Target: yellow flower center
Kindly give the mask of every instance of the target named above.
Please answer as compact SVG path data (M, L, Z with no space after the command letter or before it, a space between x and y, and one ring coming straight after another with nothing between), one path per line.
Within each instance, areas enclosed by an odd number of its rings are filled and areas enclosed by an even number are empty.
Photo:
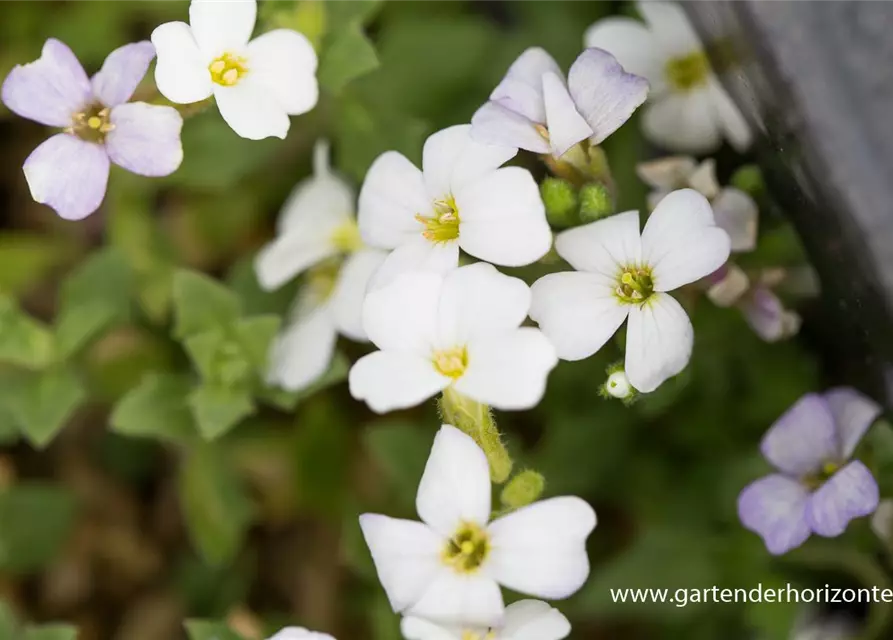
M342 253L352 253L364 247L358 226L354 220L349 220L338 227L334 230L330 238L333 245Z
M475 523L463 522L446 544L442 553L442 561L459 573L471 573L477 570L485 561L490 551L490 543L488 533Z
M819 470L814 473L803 478L802 483L808 490L815 491L823 485L842 468L843 464L833 461L826 461Z
M494 631L489 631L483 634L477 631L471 630L466 630L462 632L461 640L495 640L496 637Z
M64 130L68 133L75 135L86 142L103 143L107 133L111 132L116 127L110 121L110 109L101 105L92 105L82 112L78 113L73 116L71 126Z
M415 217L423 226L422 236L432 242L439 243L454 240L459 237L459 229L460 219L454 198L451 196L434 202L434 216L425 216L417 213Z
M213 82L223 86L234 86L248 72L247 61L244 57L227 52L210 63L209 70Z
M542 124L536 123L534 127L537 133L544 139L548 142L550 141L550 135L548 130L546 126Z
M629 304L639 304L645 302L654 292L653 282L650 268L646 267L628 267L623 269L618 279L617 285L615 289L615 295L623 302Z
M441 374L454 379L461 377L464 373L468 364L468 356L466 346L434 351L432 359L435 369Z
M341 265L341 261L338 257L324 261L313 267L307 273L306 285L309 289L309 293L317 304L324 302L329 298L334 291Z
M665 74L672 89L677 92L686 92L706 84L710 71L709 61L704 51L698 50L686 55L670 59L665 65Z

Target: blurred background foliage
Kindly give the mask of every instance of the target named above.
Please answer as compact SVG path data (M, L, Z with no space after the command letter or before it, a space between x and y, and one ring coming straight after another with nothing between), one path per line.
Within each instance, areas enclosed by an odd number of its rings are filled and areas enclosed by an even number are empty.
M81 223L67 223L31 200L19 167L45 133L39 126L2 112L0 279L0 596L0 638L39 640L166 640L188 636L193 640L259 639L288 623L329 631L343 639L396 640L400 634L359 533L357 514L370 510L411 517L415 492L438 421L433 402L411 411L376 417L348 396L346 369L365 347L348 343L318 388L299 394L272 393L260 383L267 346L298 287L263 293L253 277L252 256L271 236L276 212L295 183L309 174L310 150L318 136L333 140L335 165L358 184L376 155L393 148L418 162L425 136L450 124L466 122L524 47L544 46L565 68L580 52L584 29L600 17L629 7L607 2L417 2L265 0L260 9L262 28L285 26L303 31L319 50L323 95L315 111L294 120L287 141L238 139L213 109L187 121L183 135L185 159L179 171L161 181L140 178L114 168L103 209ZM619 349L579 363L561 363L551 377L546 398L535 411L496 417L518 462L545 474L547 496L574 492L594 504L601 521L591 540L592 576L586 588L560 607L574 622L573 638L634 640L787 638L799 609L788 605L612 603L609 588L802 586L886 584L867 522L858 520L840 541L813 541L783 559L771 559L756 536L742 530L734 510L739 489L766 470L756 445L770 423L803 393L837 382L808 331L793 342L762 343L734 310L717 309L694 296L686 302L696 327L696 346L690 369L629 409L596 393ZM47 37L64 40L92 72L117 45L148 37L154 25L186 17L187 2L7 2L0 21L0 74L37 57ZM633 173L637 161L656 154L641 140L635 118L606 143L620 193L620 208L644 208L645 190ZM799 243L765 199L760 249L747 260L774 266L800 261ZM882 604L865 614L875 627L888 615ZM737 161L727 152L718 159L726 179ZM543 266L515 271L531 282Z

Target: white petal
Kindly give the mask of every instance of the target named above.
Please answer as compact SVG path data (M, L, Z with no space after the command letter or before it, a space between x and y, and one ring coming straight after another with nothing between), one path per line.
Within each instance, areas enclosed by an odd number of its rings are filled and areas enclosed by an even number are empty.
M440 558L444 543L443 539L423 523L391 518L376 514L364 514L359 517L360 525L377 570L379 578L388 596L392 609L396 612L401 612L417 602L423 595L443 568Z
M363 357L354 364L349 373L349 386L351 395L356 399L365 401L371 409L377 413L383 413L415 406L437 394L450 384L451 379L438 373L434 367L431 360L422 356L404 352L386 351L378 351Z
M269 291L277 289L313 265L336 254L336 249L324 235L305 235L295 232L289 232L263 247L255 257L255 270L258 281L263 289Z
M557 253L577 270L598 274L615 281L623 269L638 264L641 258L641 246L639 226L639 216L637 211L628 211L559 233L556 237L555 246Z
M337 334L330 309L323 307L303 316L290 325L276 338L271 347L270 358L270 367L266 378L269 383L290 391L298 391L306 388L323 375L329 368L334 351Z
M738 108L717 78L711 77L709 90L710 90L719 127L725 137L738 152L743 152L747 150L753 141L753 134L750 126Z
M658 43L665 60L670 57L683 56L702 49L701 43L693 26L687 17L683 8L677 2L643 1L639 0L636 4L638 11L646 21Z
M664 67L666 60L659 49L658 43L649 29L639 21L623 17L610 17L598 21L587 30L584 39L586 47L595 47L611 53L620 63L625 71L647 78L651 84L652 91L659 92L665 88Z
M209 60L199 49L188 24L181 22L170 22L159 26L152 32L151 39L156 52L155 82L160 93L166 98L174 103L185 104L201 101L211 96L213 85L209 69Z
M522 410L536 407L544 394L548 375L558 362L555 348L542 332L531 327L523 327L510 332L474 339L467 344L468 364L466 371L454 384L456 391L475 400L501 410Z
M563 77L560 68L553 58L542 48L532 47L524 51L509 68L505 77L490 95L490 99L536 123L545 123L545 110L542 91L542 77L547 73L553 73Z
M720 188L716 175L715 167L716 163L714 158L707 158L698 165L691 173L688 178L688 184L679 185L680 187L689 186L703 195L711 201L719 194Z
M444 567L421 599L405 612L410 615L421 617L445 624L453 624L460 620L465 625L486 627L498 624L502 619L504 608L502 597L498 584L484 573L461 574Z
M214 90L215 98L222 117L238 136L249 139L256 140L272 137L285 138L289 129L290 121L285 109L275 98L272 92L256 77L249 73L234 85L230 86L215 85Z
M376 248L393 249L411 238L419 236L422 230L419 223L415 218L416 213L426 215L432 210L432 203L427 194L421 171L401 154L391 151L380 155L373 163L367 173L360 192L358 207L358 222L364 242Z
M550 599L563 599L575 593L585 582L589 574L589 564L585 546L587 538L596 525L596 514L587 503L577 497L558 497L533 504L496 520L488 527L492 546L487 565L489 571L501 585L520 592Z
M577 110L583 117L593 132L589 142L599 144L626 122L637 108L645 102L649 89L648 81L643 77L625 72L621 66L613 56L601 49L591 48L584 51L573 64L568 75L568 87Z
M462 640L463 630L461 627L453 626L442 626L422 618L409 616L402 619L400 629L403 637L408 640ZM486 633L487 629L481 629L482 633Z
M442 130L432 135L426 140L423 151L423 165L424 179L429 197L434 201L454 194L460 189L488 175L517 154L517 148L481 143L471 139L471 125L457 125Z
M443 425L436 435L417 493L416 506L420 518L434 530L445 538L451 538L464 522L485 526L490 519L491 499L491 487L488 461L483 451L472 438L451 425Z
M592 129L577 109L564 81L560 76L554 73L547 73L542 77L547 127L549 132L550 148L553 156L560 157L571 147L594 134Z
M453 270L445 277L438 309L438 336L440 344L445 347L466 343L472 337L482 337L518 328L527 316L531 300L530 289L523 280L502 274L488 263L478 263Z
M726 231L730 238L730 246L732 251L739 252L751 251L756 247L758 218L759 212L755 201L748 194L734 187L728 187L721 190L712 203L717 226Z
M670 156L636 164L636 172L639 178L651 187L661 190L671 190L684 187L697 166L696 160L690 156Z
M481 143L521 148L536 153L550 153L549 141L538 132L534 122L495 101L489 101L478 109L473 116L471 122L472 126L471 135L474 140Z
M693 330L690 320L679 303L666 293L655 293L645 304L632 306L630 310L626 344L625 369L630 382L637 390L647 393L653 391L666 380L682 371L689 362L693 344Z
M301 627L288 627L283 629L267 640L336 640L332 636L322 633L310 631Z
M705 154L716 150L721 144L721 133L713 111L713 102L707 90L697 90L686 93L669 93L658 98L645 108L642 123L644 136L655 144L672 151L696 154Z
M673 191L662 200L649 218L642 235L642 262L652 268L652 279L656 291L669 291L713 273L727 261L730 253L730 239L725 231L716 226L712 209L706 198L692 188Z
M541 329L554 345L558 356L564 360L579 360L589 357L599 350L618 329L629 313L629 306L620 303L614 294L614 287L602 278L591 274L575 272L563 272L544 276L533 284L530 317L538 323Z
M319 91L316 77L317 57L313 47L304 35L289 29L277 29L266 33L250 42L247 48L251 74L255 80L264 85L288 115L300 115L312 109L317 103Z
M503 625L499 631L498 640L561 640L570 634L571 628L569 621L556 609L544 602L536 600L520 600L506 607Z
M366 334L373 343L381 349L427 354L435 343L438 327L438 311L443 283L443 278L437 274L424 272L405 274L386 286L370 291L366 297L363 309L363 323Z
M316 170L313 176L300 182L293 190L281 209L277 225L277 232L293 231L302 235L328 235L337 227L352 221L352 213L355 208L355 195L351 185L338 174L329 171L327 166L324 170Z
M257 7L256 0L192 0L190 7L190 24L200 48L207 57L214 58L226 52L242 49L248 42L255 26Z
M455 241L434 243L418 235L388 254L381 266L374 275L369 288L374 289L389 285L402 275L423 272L440 275L444 275L457 267L459 262L459 243Z
M519 167L509 167L498 170L455 193L456 203L460 220L459 235L459 244L464 251L483 260L505 266L522 266L535 262L549 251L552 241L552 234L545 216L545 210L536 182L528 171Z
M340 333L356 341L368 341L363 326L363 306L370 281L387 256L384 251L373 249L361 249L347 258L340 270L330 302L336 326Z

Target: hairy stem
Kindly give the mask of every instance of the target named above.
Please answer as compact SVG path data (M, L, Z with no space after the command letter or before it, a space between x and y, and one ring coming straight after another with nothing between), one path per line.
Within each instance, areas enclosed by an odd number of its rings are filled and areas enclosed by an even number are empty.
M491 479L495 484L501 484L506 481L511 473L513 462L503 443L491 411L488 406L472 400L449 388L444 391L438 405L443 421L456 427L474 439L484 452L489 462Z

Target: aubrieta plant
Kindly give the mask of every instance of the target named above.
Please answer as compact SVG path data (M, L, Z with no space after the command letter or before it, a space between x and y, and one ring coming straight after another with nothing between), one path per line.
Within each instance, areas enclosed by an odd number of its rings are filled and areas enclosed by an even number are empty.
M47 447L89 395L97 362L137 343L146 369L102 402L114 402L109 424L116 434L166 443L189 538L209 565L233 565L262 511L280 535L292 501L310 507L354 533L332 564L357 562L362 580L374 581L376 638L419 640L560 640L572 634L569 618L603 600L600 563L591 572L587 544L597 522L582 477L590 454L601 464L637 468L636 446L624 448L632 417L648 420L647 456L675 456L658 448L666 434L689 428L666 414L673 404L708 407L697 429L727 429L721 422L737 410L765 433L760 450L773 472L737 479L738 534L765 543L759 557L788 553L815 537L840 537L853 520L875 513L884 486L857 454L882 408L849 386L816 393L817 380L796 387L801 398L779 417L790 393L763 412L695 398L704 389L732 396L749 384L771 395L774 371L752 366L727 338L774 356L801 327L793 304L816 287L785 288L809 270L804 261L764 250L781 224L763 216L766 195L750 166L719 182L715 158L657 154L648 160L621 153L634 117L648 139L668 154L711 154L725 141L744 152L752 132L722 85L682 8L666 1L636 3L642 19L608 17L591 26L566 72L543 46L515 47L515 59L469 119L383 146L380 137L395 121L375 121L357 79L380 64L363 27L372 12L346 3L191 0L187 15L152 29L151 39L121 46L90 77L67 45L50 38L36 61L13 68L2 84L6 108L53 131L24 161L22 171L32 198L68 220L81 220L104 206L99 224L116 243L66 279L58 296L54 326L31 317L10 295L0 298L0 328L15 344L0 349L9 392L0 392L0 417L35 447ZM188 260L162 241L149 204L168 197L138 178L110 174L111 164L169 186L197 171L204 186L170 199L173 209L207 206L205 218L173 223ZM334 640L333 636L295 626L226 620L187 620L191 640ZM281 201L276 175L239 173L257 149L279 161L312 155L312 171ZM237 153L189 157L207 122L227 124L209 132L241 143ZM644 472L601 497L616 511L652 479ZM208 254L190 243L201 228L234 237L228 249ZM378 493L393 477L405 480L396 517L365 511L390 509ZM268 207L280 210L273 230L257 230L239 222ZM565 426L568 416L581 407L619 423ZM372 478L347 499L354 457ZM402 429L400 420L417 413L437 432L432 442L422 429ZM301 460L296 476L260 460L269 455ZM301 623L354 637L355 627L321 619ZM373 453L390 452L379 474L354 444L359 440ZM374 421L359 439L338 428L338 422ZM682 493L691 481L684 457L671 462ZM554 458L530 454L533 441L568 452ZM253 252L219 278L230 255L247 245ZM598 447L576 445L589 427L602 429ZM653 564L644 551L612 574ZM346 381L345 397L336 403L323 390ZM0 632L20 627L0 608ZM279 423L295 415L299 426L283 437ZM750 461L758 435L742 430ZM317 472L338 486L318 493ZM383 52L381 62L405 63L398 52ZM552 604L580 592L584 604ZM664 522L676 509L672 502L654 520ZM0 530L0 560L11 553ZM249 181L256 197L239 199ZM435 37L425 55L440 56ZM618 545L606 537L599 554ZM637 184L641 199L623 192Z

